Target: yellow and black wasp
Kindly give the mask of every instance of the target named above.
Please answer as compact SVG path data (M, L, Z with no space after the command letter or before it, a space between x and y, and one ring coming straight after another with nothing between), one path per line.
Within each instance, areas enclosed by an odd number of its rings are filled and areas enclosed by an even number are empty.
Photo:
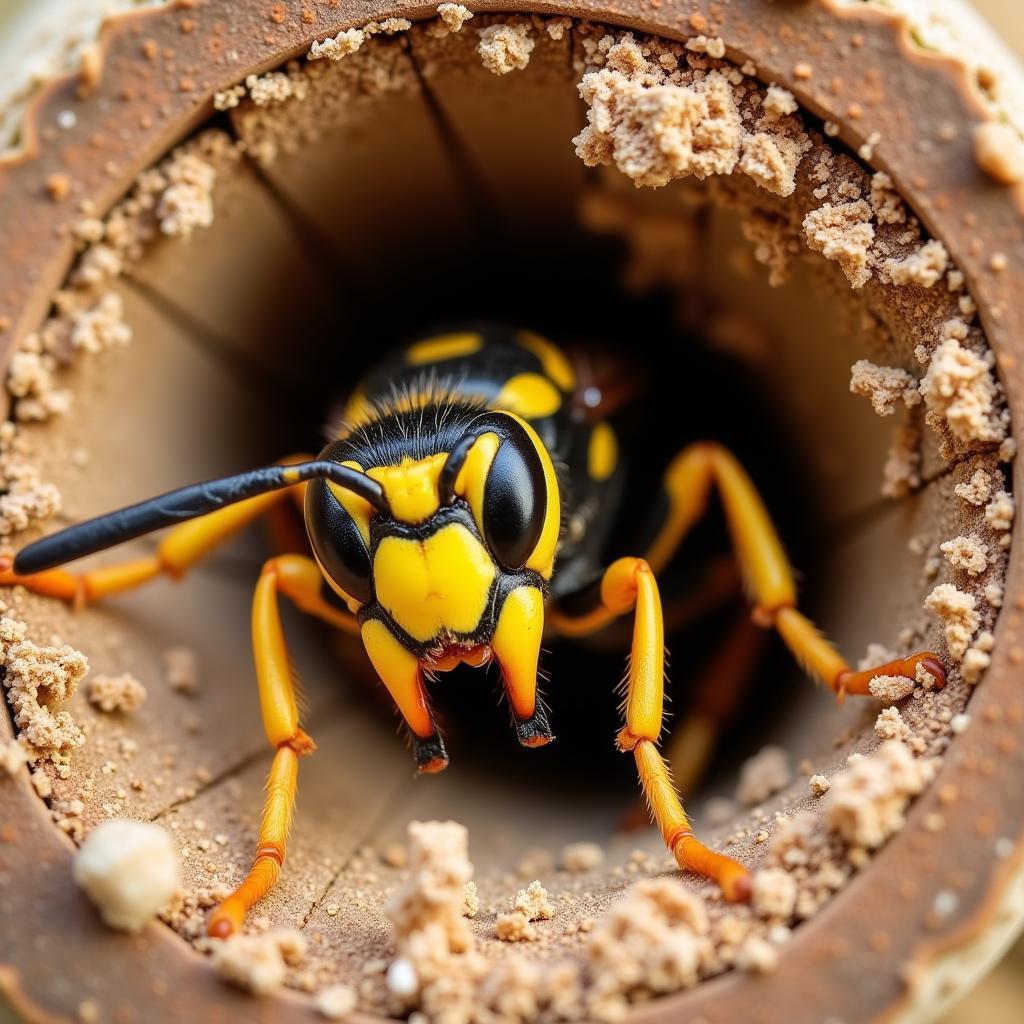
M449 761L426 692L425 679L464 663L476 667L498 663L521 744L537 748L553 739L547 715L538 697L538 662L545 630L575 637L596 633L621 616L632 615L632 639L618 747L632 753L654 819L679 865L715 880L729 900L749 897L749 871L705 846L694 836L658 746L662 731L664 691L664 623L657 579L703 511L713 485L719 493L738 561L754 599L756 623L775 628L800 663L837 695L866 693L875 674L915 676L919 663L943 682L946 676L936 656L927 652L866 671L852 671L797 607L794 576L765 506L744 469L724 447L707 441L686 446L663 474L663 512L647 549L603 567L599 563L622 502L616 433L608 422L579 414L575 366L556 345L528 331L491 327L431 337L391 356L370 373L347 404L343 427L317 457L295 457L277 465L181 489L63 530L27 546L0 574L0 580L69 601L91 602L138 586L162 574L179 578L206 554L290 494L301 500L312 555L285 554L267 560L255 588L252 618L253 649L265 732L275 750L254 863L240 887L211 914L209 933L227 937L276 882L285 856L300 758L315 746L301 726L278 605L281 594L310 614L360 636L370 661L411 731L418 771L439 772ZM78 575L56 566L166 526L173 526L153 556Z

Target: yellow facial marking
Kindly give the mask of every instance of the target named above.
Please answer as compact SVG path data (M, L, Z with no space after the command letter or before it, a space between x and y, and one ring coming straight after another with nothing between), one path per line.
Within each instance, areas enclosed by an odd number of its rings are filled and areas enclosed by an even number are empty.
M483 511L484 493L488 474L499 447L499 437L494 433L487 433L480 436L470 450L456 481L455 491L468 501L479 532L484 536Z
M558 386L564 392L572 392L576 385L575 373L570 362L563 352L551 342L536 333L528 331L520 331L518 337L521 345L536 355L541 361L544 371Z
M406 362L412 365L422 365L451 359L477 352L482 347L483 341L481 334L470 332L464 332L434 337L414 344L407 349L405 356Z
M374 510L372 505L365 499L349 490L338 485L332 481L328 480L327 485L335 497L352 518L360 533L365 544L369 547L370 541L369 522ZM341 465L363 472L363 468L356 461L348 460Z
M559 409L563 399L557 388L544 376L534 373L522 373L511 378L507 381L492 404L498 410L510 412L527 419L539 419L551 415Z
M374 576L377 598L398 625L417 641L428 642L445 630L457 633L469 633L476 629L487 606L491 586L496 574L495 564L483 545L461 524L449 524L423 541L386 536L378 546L374 560Z
M507 692L515 714L521 719L528 719L536 710L537 669L544 624L544 605L542 593L534 587L521 587L511 592L504 602L492 640L492 649L502 668Z
M400 521L412 524L423 523L439 510L438 480L447 458L446 453L439 453L419 461L406 458L399 466L375 467L367 471L367 475L380 483L384 490L393 516Z
M421 738L429 737L434 730L423 692L420 668L417 658L407 650L393 635L384 623L377 620L368 620L362 626L361 633L365 648L374 667L409 726Z
M517 416L516 418L526 431L537 450L544 472L547 503L544 527L533 553L526 563L526 568L536 571L545 579L551 579L561 526L560 494L557 477L550 455L540 438L529 423Z
M603 481L608 479L614 471L618 460L618 444L615 432L607 423L601 422L594 427L590 438L588 452L588 472L591 478L598 481Z

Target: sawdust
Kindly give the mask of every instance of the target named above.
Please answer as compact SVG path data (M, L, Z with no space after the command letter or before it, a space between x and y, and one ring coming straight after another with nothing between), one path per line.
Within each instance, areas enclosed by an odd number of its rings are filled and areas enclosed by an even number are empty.
M58 707L69 699L88 670L88 662L84 655L68 645L49 647L38 646L28 638L28 629L24 622L5 617L0 620L0 667L4 669L3 683L13 713L14 723L33 763L46 759L57 762L85 741L84 735L67 710Z
M258 934L239 934L214 944L212 958L217 973L227 982L255 995L266 995L281 987L285 981L288 963L300 963L305 953L306 943L301 933L294 929L278 929Z
M875 239L875 230L871 222L872 210L866 201L860 199L853 202L835 204L827 203L818 209L808 213L804 220L804 228L808 244L811 249L836 262L848 279L853 288L861 288L872 278L869 263L870 248Z
M493 25L479 31L480 40L477 49L484 67L496 75L503 75L515 70L522 70L526 68L535 46L528 24L519 22Z
M980 622L974 595L958 590L952 583L942 583L935 587L926 599L925 604L943 623L946 642L950 656L957 661L961 661Z
M743 763L740 770L740 776L735 795L736 800L741 804L748 807L756 805L787 786L791 780L792 774L788 753L780 747L767 746Z
M989 350L979 354L963 344L967 337L967 325L961 320L951 320L942 325L940 343L933 352L921 385L921 392L931 415L942 417L955 437L964 442L1000 442L1006 435L1006 424L1000 404L1001 390L993 375L994 356Z
M470 10L461 4L451 3L443 3L437 7L437 12L442 22L450 32L456 33L460 31L465 23L474 16Z
M574 873L579 873L597 870L601 868L605 861L605 854L603 848L594 842L579 842L565 845L558 860L564 870Z
M736 81L724 68L706 67L693 49L661 43L654 47L628 33L619 37L585 38L587 68L579 85L580 95L588 106L588 126L573 140L579 157L589 166L612 164L639 186L660 187L684 177L704 178L739 171L767 190L781 196L791 195L795 187L795 173L811 142L794 121L781 114L786 99L775 93L767 117L759 96L756 105L741 75ZM708 40L697 49L719 58L723 53Z
M989 547L974 533L966 536L962 535L942 543L939 548L953 567L963 571L972 576L978 576L988 568L989 562Z
M86 687L86 696L90 703L99 710L107 713L118 712L133 712L139 709L145 701L147 695L145 686L129 673L125 673L118 676L98 675L91 678Z
M914 252L901 259L888 259L884 265L889 278L894 284L901 285L913 284L925 288L930 288L943 279L950 265L950 257L943 243L937 240L932 240L927 242Z
M876 414L887 417L895 412L898 404L902 402L909 409L920 403L921 399L918 389L918 381L908 372L900 368L879 366L863 358L852 365L851 371L850 392L868 398Z
M177 849L172 839L162 827L153 823L120 819L103 822L93 829L76 855L73 867L74 879L96 906L106 924L115 929L136 932L155 917L174 894L179 884L179 865Z
M896 740L887 740L871 755L852 755L847 768L833 777L826 812L830 826L854 848L876 849L903 826L905 811L912 797L918 795L933 777L937 769L934 761L915 759L907 746Z

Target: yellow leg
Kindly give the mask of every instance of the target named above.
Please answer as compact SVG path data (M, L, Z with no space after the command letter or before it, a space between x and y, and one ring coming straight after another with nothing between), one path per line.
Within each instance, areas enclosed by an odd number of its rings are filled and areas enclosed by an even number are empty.
M624 705L625 723L617 738L620 750L633 752L643 792L666 845L682 868L694 871L717 882L728 900L746 900L750 894L750 875L742 865L709 849L696 839L672 782L668 768L656 746L662 730L664 692L664 641L661 603L655 576L643 559L625 558L611 564L602 581L601 594L603 605L614 614L623 614L634 608L634 626Z
M684 449L673 461L665 474L664 485L669 498L669 513L645 557L655 574L668 563L694 523L704 513L712 484L718 486L737 559L756 603L754 617L759 626L775 628L796 659L812 676L825 684L840 698L849 693L868 696L870 679L877 675L903 675L913 679L919 665L936 677L939 687L945 683L945 670L935 653L924 652L861 672L854 672L813 624L796 609L796 586L788 560L765 505L745 470L727 450L714 443L698 443ZM584 635L603 627L620 614L607 607L600 607L574 618L552 609L549 620L566 636Z
M14 572L9 561L0 566L0 585L21 585L34 592L80 605L91 603L138 587L163 574L179 579L200 560L278 504L292 491L302 491L305 483L242 501L177 526L170 530L159 544L157 554L82 573L75 573L60 569L22 576ZM301 455L282 460L284 464L308 460L309 456Z
M268 893L277 881L285 856L297 785L298 757L316 750L313 741L299 726L297 700L278 605L278 593L284 593L281 566L286 557L266 562L255 590L252 611L252 637L260 703L265 732L275 754L267 784L266 795L255 859L243 883L213 912L208 923L208 934L225 939L241 928L248 910Z

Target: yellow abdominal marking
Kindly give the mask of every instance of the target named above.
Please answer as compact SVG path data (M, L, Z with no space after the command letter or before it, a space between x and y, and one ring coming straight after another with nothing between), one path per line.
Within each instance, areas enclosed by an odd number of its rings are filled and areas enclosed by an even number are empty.
M569 393L575 389L576 381L575 373L571 364L565 354L551 342L539 335L529 331L520 331L518 337L521 345L536 355L541 362L544 371L562 391Z
M493 560L481 543L461 524L449 524L423 541L389 536L380 542L375 555L373 568L377 599L397 624L415 640L428 643L445 631L467 635L477 628L486 609L496 572Z
M588 451L588 472L591 478L597 481L607 480L613 474L618 458L618 443L614 431L607 423L601 422L595 426L591 435Z
M385 492L392 515L400 521L415 525L425 521L439 510L439 477L448 456L444 453L439 453L421 460L415 461L407 457L397 466L374 467L367 471L368 476L380 483Z
M495 409L514 413L526 419L540 419L551 415L561 407L562 397L557 388L545 377L536 373L523 373L514 376L507 381L492 404Z
M434 337L411 345L405 352L406 362L412 365L423 365L469 355L479 351L483 344L483 338L479 333L464 332Z

